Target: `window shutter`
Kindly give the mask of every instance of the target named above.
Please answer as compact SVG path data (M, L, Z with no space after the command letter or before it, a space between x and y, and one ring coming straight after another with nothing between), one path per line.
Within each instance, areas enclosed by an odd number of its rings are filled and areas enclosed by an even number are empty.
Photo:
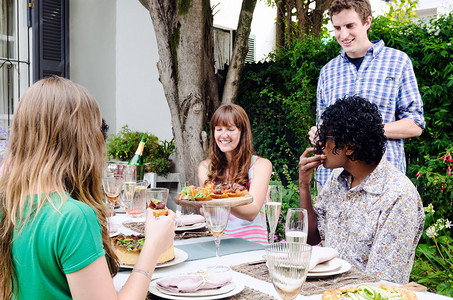
M248 52L245 58L245 62L247 63L251 63L255 62L256 53L255 48L255 35L250 35L248 39Z
M54 75L69 78L69 0L34 0L32 31L33 33L33 81L35 82L40 79Z

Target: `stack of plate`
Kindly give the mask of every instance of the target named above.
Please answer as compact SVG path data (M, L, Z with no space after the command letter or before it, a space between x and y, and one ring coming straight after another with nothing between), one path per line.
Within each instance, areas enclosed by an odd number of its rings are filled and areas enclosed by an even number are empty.
M316 267L312 269L312 270L308 272L307 277L314 278L331 276L341 274L346 272L350 270L351 268L351 264L346 261L337 257L326 262L316 265Z

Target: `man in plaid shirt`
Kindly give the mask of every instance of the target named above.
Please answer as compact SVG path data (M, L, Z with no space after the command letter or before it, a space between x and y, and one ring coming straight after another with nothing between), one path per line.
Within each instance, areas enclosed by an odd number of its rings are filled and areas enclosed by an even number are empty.
M358 95L377 105L383 118L385 134L387 138L385 157L399 170L404 173L406 172L406 160L404 150L404 139L420 135L425 125L423 114L423 105L410 59L405 53L385 46L383 40L371 42L368 37L368 33L372 20L370 4L368 0L334 0L329 10L336 38L342 49L339 55L333 59L322 68L318 81L317 96L317 111L318 117L329 106L346 95ZM319 184L324 185L332 170L326 169L321 165L316 173L316 179ZM316 139L316 127L312 127L309 134L312 144Z

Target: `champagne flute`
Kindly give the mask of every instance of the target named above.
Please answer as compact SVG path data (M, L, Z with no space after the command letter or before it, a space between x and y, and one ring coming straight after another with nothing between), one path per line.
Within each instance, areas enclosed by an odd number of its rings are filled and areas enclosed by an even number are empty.
M216 255L217 261L216 265L212 268L217 271L228 271L230 268L226 266L219 266L220 257L219 256L220 238L224 231L227 225L231 209L230 204L217 204L203 203L202 207L207 226L210 231L215 239L216 251Z
M107 200L108 205L109 204L112 214L113 215L114 210L117 199L118 199L123 187L123 176L121 175L115 175L111 177L106 177L102 179L102 184L103 190Z
M122 172L124 180L123 187L123 192L121 196L120 197L120 204L124 209L127 213L130 208L134 195L137 182L136 170L135 166L127 165L126 164L123 168Z
M274 243L265 246L267 265L270 276L275 289L283 300L294 300L299 294L305 281L308 272L311 255L311 245L300 243Z
M285 233L286 241L290 243L306 243L308 235L308 220L307 213L306 209L300 208L290 208L287 212L285 227Z
M275 239L274 237L276 228L278 221L281 209L282 201L282 193L281 186L277 185L269 185L267 193L265 207L267 219L268 221L270 234L269 235L269 243L273 243Z

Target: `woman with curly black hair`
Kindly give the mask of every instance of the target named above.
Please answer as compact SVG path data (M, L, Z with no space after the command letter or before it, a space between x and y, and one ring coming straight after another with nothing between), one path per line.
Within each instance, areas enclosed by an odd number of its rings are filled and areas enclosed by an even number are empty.
M376 105L359 96L346 96L326 109L321 116L322 121L317 131L318 140L314 148L307 148L300 158L299 171L300 206L308 210L309 219L308 242L313 245L321 242L325 246L334 248L338 251L341 258L346 260L359 270L392 282L407 283L414 259L415 249L423 229L424 219L423 205L415 187L407 177L388 162L384 157L386 139L380 114ZM316 199L314 207L311 200L310 187L311 173L321 164L326 168L334 170Z

